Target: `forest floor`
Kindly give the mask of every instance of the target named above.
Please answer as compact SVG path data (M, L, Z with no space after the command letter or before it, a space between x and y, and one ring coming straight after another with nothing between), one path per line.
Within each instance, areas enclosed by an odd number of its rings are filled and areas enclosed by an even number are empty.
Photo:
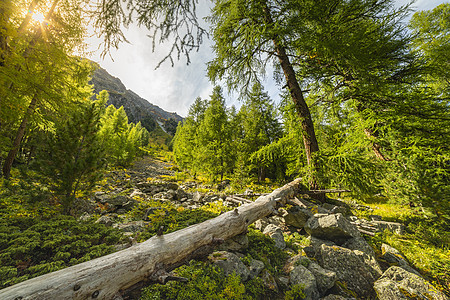
M20 177L10 182L0 182L0 289L46 273L54 271L116 251L127 245L130 238L139 243L155 235L160 226L164 226L164 234L210 219L232 208L223 200L226 195L239 194L246 190L256 192L270 192L279 186L273 183L232 184L219 192L216 184L195 181L187 174L178 171L167 158L147 156L136 160L130 168L112 170L94 193L82 196L92 211L85 213L82 221L77 217L62 215L52 197L48 197L36 188L37 184ZM381 243L387 243L401 251L412 265L435 286L450 295L450 236L449 224L425 214L418 209L390 203L385 199L372 199L368 204L348 197L344 201L352 207L351 214L362 219L370 219L370 215L379 215L383 220L404 223L405 231L401 235L386 231L365 237L380 257ZM268 294L274 299L283 299L285 293L294 295L295 291L284 287L273 291L268 283L260 279L243 282L234 277L224 277L204 261L196 261L175 270L180 277L192 276L189 285L175 282L164 285L152 285L143 290L142 299L175 299L181 295L175 293L192 293L187 299L197 299L200 285L215 296L226 291L231 294L215 297L219 299L265 299ZM286 258L300 252L309 243L303 230L284 233L288 251L278 249L270 239L252 225L250 229L248 248L242 250L242 260L248 264L253 258L266 262L266 268L275 276L284 276L281 272ZM202 195L202 202L190 199L195 192ZM119 196L128 201L118 205ZM130 208L125 208L129 203L134 205Z

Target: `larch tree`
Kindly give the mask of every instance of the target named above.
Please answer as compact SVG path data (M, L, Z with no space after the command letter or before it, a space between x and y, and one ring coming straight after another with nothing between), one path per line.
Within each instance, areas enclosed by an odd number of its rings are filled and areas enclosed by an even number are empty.
M229 88L237 90L241 88L246 92L252 82L258 82L265 73L266 68L271 62L275 62L283 72L290 95L295 105L302 127L302 134L304 147L308 164L312 170L321 168L314 160L314 153L318 152L319 148L309 108L305 100L304 92L301 87L301 81L297 77L291 59L294 49L291 42L292 38L290 31L294 30L291 25L292 18L298 18L298 11L303 8L299 5L294 5L289 1L281 2L269 1L221 0L215 1L211 16L209 19L213 26L214 50L217 56L209 65L209 75L211 79L216 80L225 78ZM318 188L318 182L313 178L310 182L310 188Z

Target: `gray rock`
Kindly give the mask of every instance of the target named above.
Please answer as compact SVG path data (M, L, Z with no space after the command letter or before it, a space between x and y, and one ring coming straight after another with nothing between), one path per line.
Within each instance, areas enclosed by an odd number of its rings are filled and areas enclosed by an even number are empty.
M336 273L333 271L327 270L323 268L318 264L314 262L311 262L307 267L307 268L314 276L316 280L317 288L320 294L320 295L324 295L329 289L333 287L336 281Z
M323 240L317 238L313 236L309 236L311 237L308 237L309 241L309 246L303 248L303 250L309 258L317 258L320 253L320 249L322 244L324 244L329 246L333 246L336 244L335 243L331 241Z
M374 224L377 225L378 229L381 231L387 230L389 231L400 235L404 233L404 225L400 223L383 221L373 221Z
M377 279L381 276L383 272L382 272L381 268L376 259L375 256L369 255L367 253L357 250L353 250L353 251L369 268L374 278Z
M345 285L350 290L355 292L359 297L365 299L375 297L375 292L373 289L373 283L376 281L372 274L371 269L362 259L351 250L337 246L329 246L322 244L320 249L319 262L323 268L336 272L337 278L341 285Z
M264 231L265 227L269 224L266 218L261 219L257 220L254 224L256 229L260 230L262 232Z
M281 249L287 248L286 247L286 245L283 234L280 228L277 226L273 224L270 224L265 228L263 233L270 236L274 241L275 242L275 246Z
M347 248L351 250L358 250L363 252L371 256L375 257L375 252L373 248L367 242L363 237L356 237L351 239L350 239L343 244L342 243L342 247Z
M328 295L320 299L321 300L346 300L349 299L342 296L338 295L331 294L329 295Z
M395 266L391 266L374 284L374 288L380 300L414 299L441 300L448 300L448 297L438 290L427 281L421 277L417 275L407 271L405 269Z
M122 206L130 200L127 196L119 195L116 196L112 198L107 199L106 202L107 203L110 205L117 207Z
M305 230L312 236L322 239L330 240L340 245L352 238L361 236L356 226L350 223L342 214L338 213L339 214L323 215L316 215L310 218L305 225Z
M249 269L245 265L239 258L238 256L230 252L222 251L216 251L211 254L208 258L214 265L220 268L224 271L225 275L228 276L234 273L240 276L243 281L245 281L249 278L250 274Z
M306 297L304 299L312 300L315 299L319 299L319 292L317 286L316 279L311 271L310 271L304 266L300 264L296 264L290 272L289 274L290 280L291 285L302 284L304 287L304 293Z
M196 202L198 203L199 201L200 203L203 196L200 192L197 191L193 193L193 196L192 201Z
M117 228L125 232L127 232L136 233L142 231L146 225L147 224L143 221L135 221L131 222L122 224L114 224L113 227L116 228Z
M107 226L112 226L114 223L114 219L110 216L108 215L104 215L102 216L98 219L97 220L95 223L105 224L103 225Z
M265 287L270 290L274 291L278 291L278 286L275 279L270 272L266 269L264 269L261 274L261 279Z
M310 217L314 216L313 215L309 209L298 207L300 206L295 206L287 210L287 215L284 216L284 221L287 225L292 226L298 228L303 228L306 223Z
M248 248L249 241L246 233L245 233L233 237L224 241L218 248L218 250L227 251L239 251Z
M414 269L410 266L405 257L401 252L389 245L383 243L381 248L382 254L382 258L391 264L394 264L406 270L419 276L421 275Z
M280 276L279 278L278 276L278 280L281 284L281 285L285 287L285 288L289 286L289 281L290 283L289 277L284 276Z
M264 268L265 267L263 262L258 260L252 259L250 263L249 269L250 273L250 279L252 279L258 276Z
M316 281L316 286L318 291L320 295L324 295L331 287L333 287L336 281L336 273L332 271L324 269L320 265L313 261L308 258L308 257L300 255L296 255L288 260L283 269L284 272L290 274L294 270L296 266L300 265L306 268L313 274Z
M282 227L284 227L285 223L285 221L283 217L279 216L272 216L268 218L268 222L271 224L275 225L281 228Z

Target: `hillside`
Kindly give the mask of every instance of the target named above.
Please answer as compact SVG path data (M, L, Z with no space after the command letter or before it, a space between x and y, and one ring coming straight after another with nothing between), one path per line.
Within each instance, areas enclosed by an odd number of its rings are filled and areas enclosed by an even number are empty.
M126 88L119 78L117 78L109 74L105 69L98 67L90 83L94 85L94 90L96 94L103 90L108 90L109 96L108 105L112 104L117 108L123 106L126 112L130 122L136 123L141 122L144 127L151 132L155 129L158 123L162 126L165 131L172 135L174 135L177 123L184 118L173 112L168 112L157 106L152 104L147 100L141 97L134 92Z

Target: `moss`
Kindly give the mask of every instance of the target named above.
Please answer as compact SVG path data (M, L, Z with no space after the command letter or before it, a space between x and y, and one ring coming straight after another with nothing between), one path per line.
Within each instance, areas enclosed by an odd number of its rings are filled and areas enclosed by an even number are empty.
M291 290L287 291L284 298L286 300L292 300L303 299L307 296L304 293L304 285L300 284L296 284L291 287Z

